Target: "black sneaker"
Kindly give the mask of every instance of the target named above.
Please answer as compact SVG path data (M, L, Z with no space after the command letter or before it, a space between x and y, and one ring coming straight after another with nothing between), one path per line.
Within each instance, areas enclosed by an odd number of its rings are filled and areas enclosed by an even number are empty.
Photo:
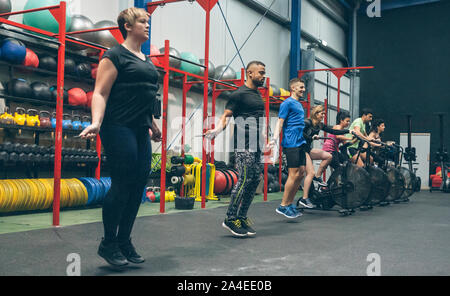
M238 219L232 219L226 218L222 224L223 227L229 230L232 234L236 236L241 237L247 236L248 231L242 225L241 221Z
M369 209L370 208L366 205L362 205L362 207L361 205L359 209L361 210L359 211L368 211Z
M327 183L324 182L321 177L318 177L314 176L313 179L313 181L316 181L319 185L323 186L327 186Z
M305 198L300 198L298 202L297 201L297 205L300 205L304 207L309 208L311 209L317 207L313 204L312 203L309 198L303 199Z
M243 230L244 228L247 232L247 235L252 236L256 235L256 231L250 226L253 224L251 220L248 218L238 218L241 223Z
M124 243L119 243L119 247L122 253L126 258L129 261L133 263L138 264L145 262L145 259L140 255L136 252L135 248L131 242L131 239L130 239Z
M124 257L119 247L117 242L105 243L104 239L102 239L98 251L98 255L103 258L110 264L114 266L119 267L127 265L128 263L127 259Z

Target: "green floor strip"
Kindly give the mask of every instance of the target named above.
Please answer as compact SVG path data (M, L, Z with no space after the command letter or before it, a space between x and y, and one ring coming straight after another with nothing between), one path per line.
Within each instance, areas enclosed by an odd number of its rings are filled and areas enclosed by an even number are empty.
M42 229L52 228L52 212L47 212L45 213L35 213L16 215L6 216L0 217L0 234L11 233ZM96 208L73 210L62 210L60 214L60 227L98 222L102 222L102 209L100 208ZM138 217L150 216L155 215L160 215L160 207L159 203L147 203L142 204L138 213ZM218 201L208 201L206 204L206 209L209 209L228 206L230 198L223 198ZM175 209L175 202L167 202L165 209L166 214L179 213L185 211L193 211L191 210L181 210ZM272 193L268 194L268 201L281 200L283 192L278 193ZM255 195L254 202L263 202L263 194ZM201 202L195 202L193 210L201 210Z

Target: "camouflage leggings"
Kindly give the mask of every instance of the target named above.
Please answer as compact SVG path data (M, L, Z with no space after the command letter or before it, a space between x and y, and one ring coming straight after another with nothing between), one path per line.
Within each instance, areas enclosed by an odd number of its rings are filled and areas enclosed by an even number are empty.
M253 200L257 187L259 184L263 165L260 160L261 156L261 152L250 152L246 151L244 152L235 152L235 167L239 175L238 181L232 190L231 195L231 200L228 208L227 215L228 218L246 218L248 210Z

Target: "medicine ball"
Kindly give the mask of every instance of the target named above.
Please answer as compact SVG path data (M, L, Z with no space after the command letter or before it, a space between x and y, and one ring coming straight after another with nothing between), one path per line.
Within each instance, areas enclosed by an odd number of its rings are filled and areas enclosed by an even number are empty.
M50 71L52 71L56 72L57 70L57 62L55 58L47 55L44 55L39 58L39 68Z
M37 81L31 84L32 93L32 97L35 99L49 101L53 100L52 99L52 94L51 92L48 84L43 82Z
M7 88L8 92L10 95L24 98L31 98L32 96L32 90L30 85L26 80L22 79L13 79L8 83Z
M11 38L7 38L2 41L1 48L1 58L4 60L14 64L22 64L25 58L26 54L26 48L24 44L18 40Z
M57 86L51 86L50 89L50 91L52 95L51 100L55 102L56 102L57 98ZM65 88L63 91L63 102L64 104L68 104L68 100L69 96L68 92Z
M66 74L76 74L76 65L75 61L71 58L69 57L65 57L64 70Z
M39 65L39 59L35 52L30 49L26 48L26 55L24 60L22 64L24 65L24 66L37 68Z
M10 0L0 0L0 14L7 13L11 12L11 4ZM9 16L4 17L7 19L8 19Z
M91 64L85 63L81 63L76 66L76 70L77 74L79 77L90 78L92 69L90 65Z
M91 73L91 77L94 79L96 79L97 75L97 71L98 67L94 68L92 68Z
M85 106L87 103L87 96L85 91L80 88L73 88L68 91L69 99L68 97L68 102L70 105L79 106Z
M87 102L86 106L90 108L91 108L92 103L93 91L90 91L86 93L87 101Z

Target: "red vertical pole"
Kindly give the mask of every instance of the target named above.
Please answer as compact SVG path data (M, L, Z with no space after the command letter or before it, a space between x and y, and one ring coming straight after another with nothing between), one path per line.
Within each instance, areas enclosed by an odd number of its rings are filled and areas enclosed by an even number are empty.
M185 139L186 119L186 108L187 92L188 90L186 86L187 80L187 75L184 75L183 80L183 87L182 108L182 124L181 145L181 156L184 160L185 154ZM181 186L180 195L182 197L184 197L184 187L183 185Z
M340 110L340 85L341 79L342 78L338 77L338 83L337 98L337 112L341 111Z
M206 122L208 114L207 115L208 109L208 89L209 69L208 64L209 66L209 45L210 23L210 0L208 0L208 7L206 10L205 40L205 61L204 65L206 66L204 73L204 85L203 118L203 135L205 134L207 129ZM206 147L207 140L205 136L203 136L202 155L202 171L201 194L202 195L201 202L201 207L203 210L206 206L206 154L205 145Z
M59 226L60 222L60 196L61 190L60 186L61 182L61 167L62 135L62 127L63 105L64 75L65 48L66 18L66 2L60 1L59 16L57 20L59 24L59 40L58 57L57 80L57 91L56 114L57 122L56 120L55 139L55 152L54 175L54 185L53 208L53 226Z
M265 93L265 111L266 121L265 140L265 144L264 151L266 151L268 143L269 127L269 110L270 106L269 102L270 98L269 96L270 78L266 78L266 87L267 89ZM267 201L268 185L268 160L266 156L267 154L268 153L264 152L264 201Z
M168 105L169 83L169 47L169 40L165 40L165 45L164 60L163 65L165 72L163 84L163 95L162 130L162 134L161 157L161 170L160 193L160 213L165 213L165 197L166 175L167 145L167 113Z

